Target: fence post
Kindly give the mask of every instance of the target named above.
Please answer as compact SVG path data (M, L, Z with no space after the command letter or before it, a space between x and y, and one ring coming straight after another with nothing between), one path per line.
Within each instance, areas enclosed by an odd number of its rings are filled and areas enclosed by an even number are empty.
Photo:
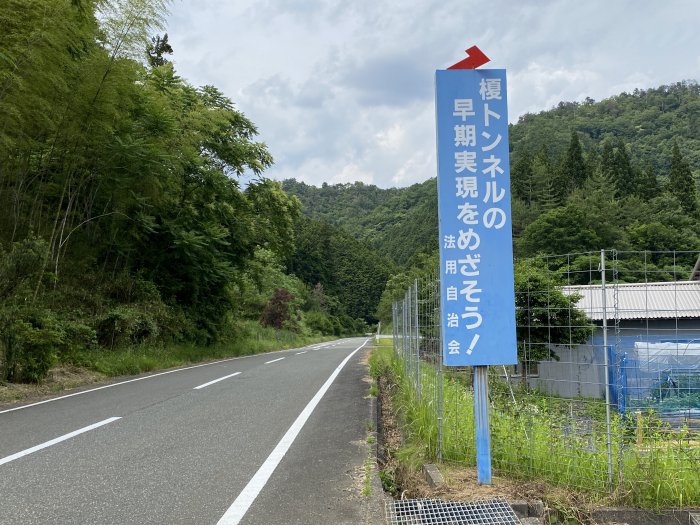
M437 330L438 339L437 343L438 353L438 373L437 412L438 433L437 440L437 457L439 462L442 462L443 436L443 374L442 335L440 281L440 273L439 270L435 273L435 281L430 289L433 296L433 315L437 312Z
M612 262L613 298L615 338L615 350L616 360L614 364L616 373L615 375L621 385L626 384L626 372L624 368L626 365L624 352L621 354L619 350L621 346L620 333L620 322L618 264L618 251L614 249L612 252ZM618 471L617 486L621 486L624 480L623 467L624 454L622 453L624 444L624 437L622 433L618 432ZM618 399L621 405L618 405L618 414L625 414L625 403L624 391L618 391ZM646 267L646 252L645 254L645 269Z
M417 398L420 403L421 400L421 387L420 358L420 343L419 320L419 310L418 287L418 280L415 278L414 283L415 318L415 339L416 361L416 384Z
M395 301L392 305L392 341L394 356L398 355L397 354L398 343L397 338L397 325L398 321L397 316L397 305Z
M442 461L443 428L443 369L442 356L440 351L438 363L439 368L438 369L438 415L437 419L438 421L438 461ZM441 338L439 343L441 346Z
M404 375L407 376L409 375L409 369L410 363L408 357L409 350L410 346L410 342L408 330L408 313L407 315L408 301L407 294L405 294L403 304L403 324L404 344L402 350L404 362Z
M607 308L606 283L605 250L601 250L601 257L600 261L601 275L602 304L603 316L603 342L604 364L605 397L606 411L606 439L608 462L608 482L609 490L613 491L613 469L612 446L611 423L610 404L609 353L607 331Z
M409 381L413 382L413 363L412 359L413 353L413 326L412 328L413 321L412 298L412 293L410 285L406 292L407 302L407 328L406 328L408 340L408 345L406 355L408 366Z
M413 335L414 330L413 327L413 300L411 287L409 287L407 291L407 332L409 340L407 355L409 363L409 372L411 380L414 381L413 374L414 376L413 352L414 352L413 348L414 344Z

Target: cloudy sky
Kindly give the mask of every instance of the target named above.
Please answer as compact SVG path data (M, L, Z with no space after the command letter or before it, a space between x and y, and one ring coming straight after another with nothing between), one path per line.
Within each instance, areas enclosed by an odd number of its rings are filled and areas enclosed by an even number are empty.
M583 100L587 95L597 100L622 92L690 79L700 80L700 2L696 0L539 0L173 0L167 29L174 52L172 59L180 75L195 85L212 84L218 87L259 127L261 137L275 158L275 166L265 174L275 179L294 178L313 184L362 181L383 187L406 186L435 176L434 70L446 68L465 57L464 49L476 44L493 60L484 67L508 69L510 122L516 122L523 113L547 110L560 101Z

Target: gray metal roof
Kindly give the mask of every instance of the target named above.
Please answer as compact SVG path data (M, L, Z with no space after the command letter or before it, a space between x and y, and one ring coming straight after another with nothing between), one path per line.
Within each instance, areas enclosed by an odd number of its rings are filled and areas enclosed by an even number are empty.
M700 281L678 281L674 282L632 283L606 284L606 315L608 319L616 319L616 302L617 304L617 319L657 319L680 318L700 318ZM563 288L563 292L568 295L576 293L582 296L577 304L587 315L591 320L603 320L603 297L601 285L586 285L584 286L567 286Z

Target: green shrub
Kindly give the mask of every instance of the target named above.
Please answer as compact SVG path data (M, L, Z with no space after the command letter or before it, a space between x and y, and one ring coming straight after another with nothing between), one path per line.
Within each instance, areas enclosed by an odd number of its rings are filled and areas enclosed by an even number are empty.
M65 341L65 333L60 324L49 311L28 310L23 312L15 312L17 314L13 319L7 315L3 316L0 329L4 358L2 365L2 378L12 382L41 382L46 376L50 368L56 363L58 351Z
M326 314L317 310L311 310L313 311L306 312L304 316L305 323L308 328L314 332L324 335L333 335L336 329L330 317Z
M160 333L160 329L153 315L140 304L134 305L120 305L110 310L97 324L97 338L101 346L112 348L155 341Z

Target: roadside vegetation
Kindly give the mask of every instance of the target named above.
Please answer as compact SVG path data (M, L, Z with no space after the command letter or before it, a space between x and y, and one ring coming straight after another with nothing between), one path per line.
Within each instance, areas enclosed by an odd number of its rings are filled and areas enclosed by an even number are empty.
M376 320L374 311L392 265L347 234L329 225L308 225L302 216L300 202L263 174L274 161L254 124L215 86L194 86L178 75L170 56L176 54L163 31L168 0L37 0L29 3L11 0L0 7L0 234L0 383L44 383L58 367L86 368L108 375L121 375L329 337L365 333Z
M192 343L164 344L143 344L127 347L122 347L106 352L99 348L75 350L68 355L62 356L43 380L37 383L20 383L0 382L0 403L4 403L52 394L88 384L104 381L110 378L138 374L226 358L243 356L289 348L299 347L321 340L330 339L335 336L302 335L292 331L263 327L256 321L240 323L240 332L228 343L221 342L210 345L197 345Z
M492 459L494 472L526 480L541 480L554 486L568 487L587 496L590 502L605 500L606 504L622 504L656 509L666 507L700 506L700 444L686 428L672 429L651 412L632 417L614 415L612 422L613 465L622 465L622 478L613 480L619 489L610 496L607 477L607 452L604 403L590 400L572 400L541 395L535 391L517 388L513 395L492 368L490 380ZM426 395L419 399L399 360L395 358L387 338L369 360L372 374L389 377L394 411L400 421L404 444L395 455L406 468L417 470L423 463L437 461L438 424L434 398ZM475 444L472 395L466 374L445 372L442 389L444 412L442 446L443 462L474 466L475 462ZM425 362L421 369L423 393L438 385L437 371Z

